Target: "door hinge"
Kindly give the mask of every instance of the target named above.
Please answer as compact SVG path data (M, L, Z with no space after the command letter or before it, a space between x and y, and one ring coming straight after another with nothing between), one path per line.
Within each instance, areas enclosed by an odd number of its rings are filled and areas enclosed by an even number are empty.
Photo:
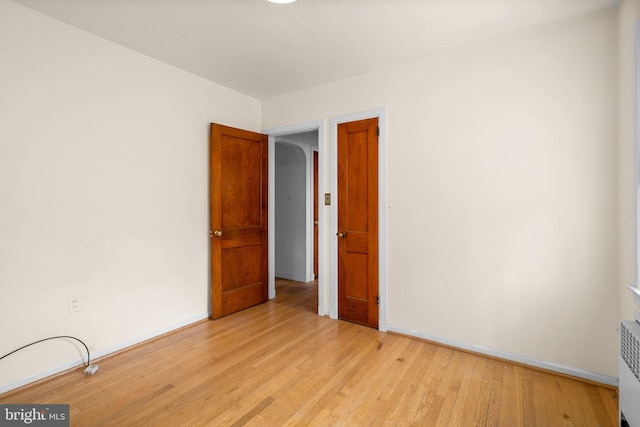
M378 296L376 296L376 303L379 308L380 305L380 297Z
M378 126L376 129L376 136L379 136L380 134L380 129Z

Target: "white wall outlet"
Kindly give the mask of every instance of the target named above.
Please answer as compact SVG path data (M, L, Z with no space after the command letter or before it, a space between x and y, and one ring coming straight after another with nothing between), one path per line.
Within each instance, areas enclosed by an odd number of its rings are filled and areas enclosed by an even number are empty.
M72 296L74 297L69 297L68 301L69 309L69 313L79 312L81 309L80 297L78 296Z

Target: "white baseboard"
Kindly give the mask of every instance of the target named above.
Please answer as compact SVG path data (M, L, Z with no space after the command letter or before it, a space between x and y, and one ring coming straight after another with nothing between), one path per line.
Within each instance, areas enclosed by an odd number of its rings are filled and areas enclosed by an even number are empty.
M465 343L406 328L395 326L388 323L387 328L389 332L394 332L400 334L414 337L473 352L523 364L591 381L617 387L618 385L618 378L590 372L580 369L542 361L532 358L502 351L495 350L475 345Z
M318 305L318 315L323 316L325 316L329 314L327 309L323 306Z
M389 327L385 320L379 320L378 330L382 332L388 332L388 329Z
M280 273L276 272L275 277L280 279L284 279L298 282L305 283L314 280L313 278L309 279L304 275L291 274L287 273Z
M59 373L85 364L85 361L82 359L62 365L60 365L54 368L44 371L38 373L22 379L0 386L0 395L7 392L29 384L36 381L40 380Z
M209 313L199 315L171 325L164 327L149 333L115 345L90 353L92 361L105 356L151 339L172 331L199 321L208 318ZM82 365L87 362L83 359L79 359L74 361L43 371L17 381L0 386L0 394L4 393L31 383ZM99 370L97 375L100 375Z

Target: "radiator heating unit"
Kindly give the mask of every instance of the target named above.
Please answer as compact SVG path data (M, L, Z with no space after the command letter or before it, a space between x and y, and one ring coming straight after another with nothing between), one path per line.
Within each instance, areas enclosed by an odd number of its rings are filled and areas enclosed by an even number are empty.
M636 321L621 321L620 331L621 333L620 342L619 379L619 398L620 420L621 426L640 427L640 324Z

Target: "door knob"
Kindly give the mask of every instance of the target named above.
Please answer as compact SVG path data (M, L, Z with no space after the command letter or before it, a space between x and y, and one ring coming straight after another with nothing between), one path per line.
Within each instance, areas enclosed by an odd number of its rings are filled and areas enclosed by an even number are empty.
M320 223L318 221L314 221L314 225L316 226Z
M221 237L223 234L224 233L220 230L217 230L213 231L213 236L216 237Z
M339 238L343 238L346 237L347 233L348 232L338 232L337 235Z

